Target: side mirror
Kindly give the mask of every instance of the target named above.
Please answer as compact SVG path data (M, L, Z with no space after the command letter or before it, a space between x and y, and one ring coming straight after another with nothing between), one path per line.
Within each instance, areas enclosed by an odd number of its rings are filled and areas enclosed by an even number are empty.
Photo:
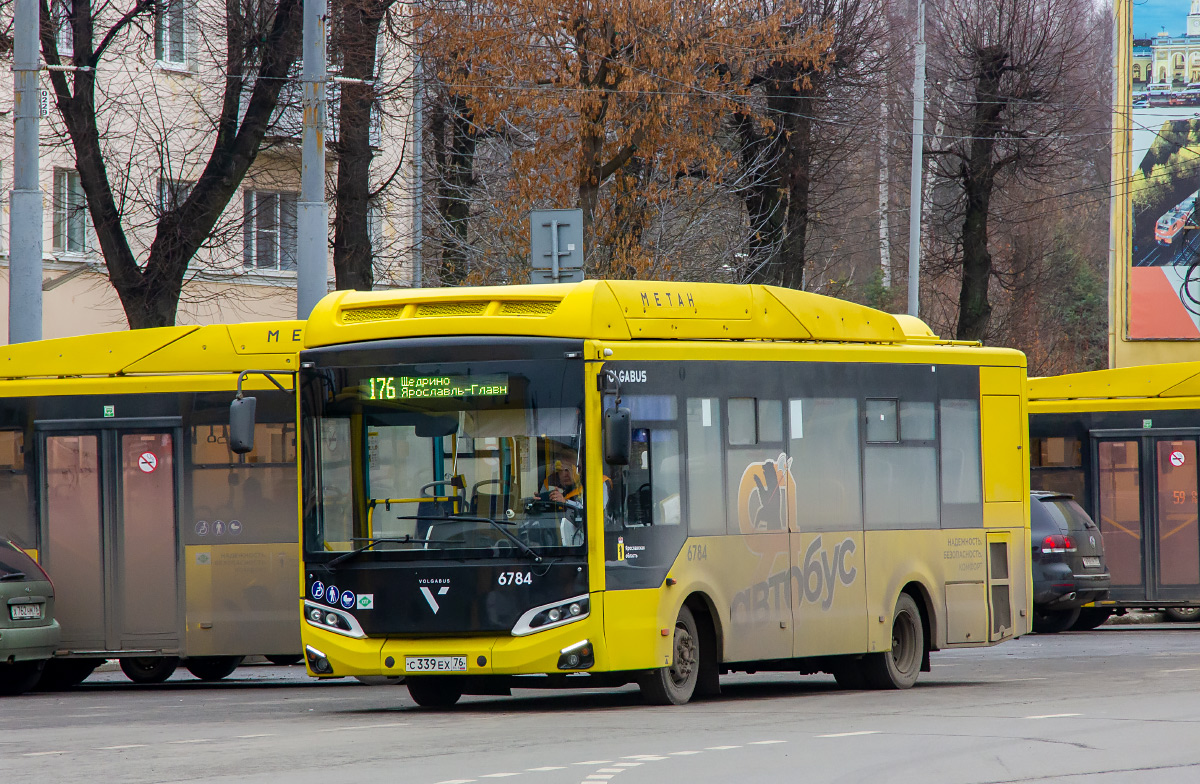
M617 407L604 411L603 418L603 445L605 462L610 465L628 466L632 449L631 411L627 408Z
M232 451L237 454L246 454L254 449L255 418L256 410L256 397L241 397L233 400L230 409L230 422L229 445Z

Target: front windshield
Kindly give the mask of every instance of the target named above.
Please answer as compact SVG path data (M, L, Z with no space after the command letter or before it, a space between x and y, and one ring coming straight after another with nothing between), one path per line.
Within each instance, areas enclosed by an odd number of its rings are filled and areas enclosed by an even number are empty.
M510 361L309 370L305 378L305 433L317 453L305 473L305 543L309 552L345 553L365 548L378 553L405 553L414 558L582 553L586 541L581 458L582 375L579 363Z

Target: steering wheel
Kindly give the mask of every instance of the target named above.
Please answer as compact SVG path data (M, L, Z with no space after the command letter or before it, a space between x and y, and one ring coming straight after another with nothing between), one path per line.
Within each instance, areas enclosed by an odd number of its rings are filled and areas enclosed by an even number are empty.
M546 514L559 511L574 511L576 508L565 502L538 498L532 498L525 502L525 513L531 515Z

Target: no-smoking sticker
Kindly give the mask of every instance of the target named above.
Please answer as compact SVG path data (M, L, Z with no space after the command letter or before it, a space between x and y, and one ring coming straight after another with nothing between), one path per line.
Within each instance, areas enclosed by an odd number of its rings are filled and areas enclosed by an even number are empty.
M1171 453L1169 457L1171 464L1176 467L1184 465L1186 459L1184 453L1181 451L1176 450Z
M154 472L157 466L157 458L155 454L151 452L143 452L139 457L138 462L138 466L141 471L148 474Z

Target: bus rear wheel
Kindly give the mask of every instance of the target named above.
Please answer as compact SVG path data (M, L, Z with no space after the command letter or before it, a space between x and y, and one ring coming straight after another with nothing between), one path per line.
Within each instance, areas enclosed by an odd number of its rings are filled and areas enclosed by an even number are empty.
M892 647L890 651L865 655L861 663L862 673L867 685L874 689L908 689L916 682L924 655L924 630L922 618L916 603L910 595L901 593L894 611L891 637Z
M120 666L125 675L132 681L139 684L153 684L165 682L175 671L179 663L178 657L129 657L120 659Z
M42 675L35 688L39 691L60 691L79 685L91 675L97 667L104 663L104 659L52 659L46 662Z
M701 645L697 625L689 607L683 606L674 628L672 665L647 671L639 677L638 682L643 698L647 703L657 705L680 705L688 703L695 692L700 672Z
M33 688L41 678L44 664L40 659L36 661L25 661L10 663L0 663L0 696L12 696L21 694Z
M185 660L184 664L187 670L202 681L211 682L221 680L233 673L243 660L244 656L208 656L192 658Z
M445 708L454 705L461 697L463 693L463 683L459 677L451 676L408 676L405 681L411 697L418 706L429 708Z
M1195 607L1176 607L1166 608L1164 613L1167 620L1174 622L1190 623L1200 620L1200 606Z

